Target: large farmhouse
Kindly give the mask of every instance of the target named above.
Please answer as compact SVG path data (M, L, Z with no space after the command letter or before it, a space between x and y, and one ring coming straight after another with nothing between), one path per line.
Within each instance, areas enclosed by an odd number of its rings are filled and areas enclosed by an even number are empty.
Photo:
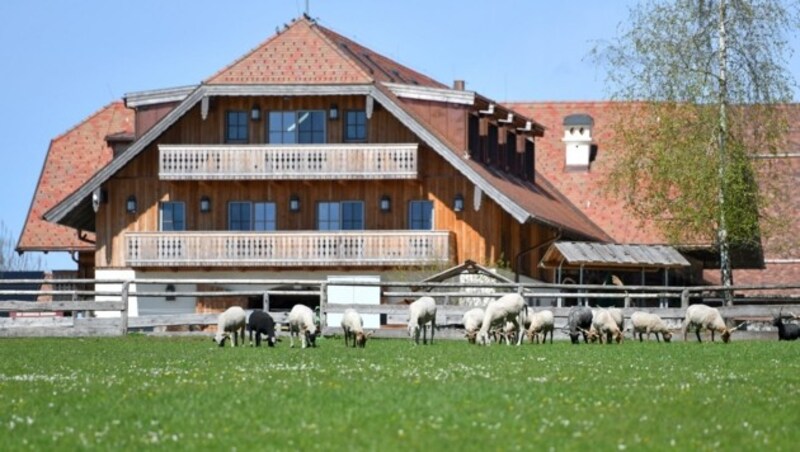
M157 286L160 290L223 290L236 284L207 287L188 282L193 279L323 279L347 274L378 278L394 272L427 270L431 273L467 262L506 267L520 275L549 282L558 279L556 270L539 264L552 240L629 244L664 244L652 225L631 222L623 207L600 190L606 161L604 103L524 103L504 105L466 89L463 81L444 84L397 63L303 16L239 59L197 85L127 94L52 141L17 249L21 251L66 251L75 254L81 276L110 281L138 278L187 280L187 284ZM140 298L131 313L195 310L203 299ZM800 273L800 257L794 252L765 263L789 265L796 280ZM696 272L682 271L674 277L686 283L701 283L702 260L694 260ZM786 163L796 181L800 159L797 148L787 150Z

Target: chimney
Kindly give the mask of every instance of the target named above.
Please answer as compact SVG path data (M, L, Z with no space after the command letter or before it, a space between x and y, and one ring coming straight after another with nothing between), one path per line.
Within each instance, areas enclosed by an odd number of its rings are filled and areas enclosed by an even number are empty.
M591 161L593 118L586 114L573 114L565 117L563 122L564 128L564 136L562 140L565 144L565 167L567 170L584 171L588 171Z
M454 90L463 91L465 90L465 81L463 80L455 80L453 83L453 88Z

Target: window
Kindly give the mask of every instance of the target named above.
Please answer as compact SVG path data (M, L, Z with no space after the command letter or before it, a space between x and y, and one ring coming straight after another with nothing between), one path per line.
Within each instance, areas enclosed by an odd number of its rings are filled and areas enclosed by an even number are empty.
M276 230L276 204L273 202L260 202L237 201L229 203L228 229L232 231L272 231Z
M226 118L225 141L228 143L248 143L248 111L226 111Z
M324 111L270 111L269 116L268 135L269 143L274 144L319 143L326 143L325 124L326 119Z
M317 204L317 230L364 230L364 203L361 201L346 201L344 202L321 202Z
M366 141L366 111L347 111L345 115L345 141Z
M468 122L468 147L470 154L472 160L480 161L480 118L476 115L469 115Z
M535 143L531 140L525 140L525 148L523 165L525 178L532 182L535 182Z
M159 204L160 216L160 231L185 231L185 206L183 202L163 202Z
M485 156L484 163L498 162L498 129L497 125L493 124L489 124L488 129L487 139L488 145L487 144L488 150L487 155Z
M433 202L426 200L419 200L417 201L410 201L409 208L409 229L414 230L433 230Z
M506 169L513 169L516 164L517 160L517 135L511 132L507 132L506 137L506 145L505 143L506 154L505 165Z

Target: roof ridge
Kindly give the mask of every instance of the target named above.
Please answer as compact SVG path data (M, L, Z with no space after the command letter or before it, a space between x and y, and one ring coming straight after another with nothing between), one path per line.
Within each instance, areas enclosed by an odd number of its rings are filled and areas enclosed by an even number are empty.
M367 79L374 83L376 79L372 76L362 67L349 56L344 53L334 41L330 39L325 32L326 30L335 33L327 28L320 25L315 21L310 21L309 26L313 31L315 33L322 39L338 54L343 58L355 69L359 72Z
M74 131L81 126L87 123L93 119L97 116L103 113L110 107L114 106L118 104L124 107L124 100L114 100L91 113L86 117L82 120L72 126L62 133L57 135L50 140L51 144L56 142L62 139Z

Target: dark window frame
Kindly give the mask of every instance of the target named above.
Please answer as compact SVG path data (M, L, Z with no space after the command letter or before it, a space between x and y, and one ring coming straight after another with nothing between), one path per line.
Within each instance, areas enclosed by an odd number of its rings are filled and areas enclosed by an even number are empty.
M228 204L228 215L227 222L229 231L249 231L268 232L277 230L277 204L273 201L230 201ZM246 219L240 214L244 213L240 210L238 219L237 220L238 226L234 229L234 207L241 209L247 205L247 212ZM259 217L259 211L263 208L265 214L271 211L272 215L264 215L264 219ZM265 209L270 206L272 209Z
M346 110L344 116L344 142L366 142L367 138L368 125L368 121L365 110ZM355 135L351 135L352 131Z
M317 230L326 231L365 230L365 203L361 200L348 200L346 201L318 201L316 207L316 218L315 223Z
M435 224L434 221L434 206L433 201L427 200L410 200L408 206L408 230L433 230Z
M325 110L315 110L272 110L268 112L266 124L267 136L267 140L268 144L325 144L328 142L327 133L327 118ZM287 118L293 118L291 124L287 124ZM280 127L277 126L277 118L280 118ZM302 118L305 113L308 117ZM286 139L291 136L291 140Z
M227 110L225 114L225 143L249 143L249 113L245 110Z
M165 232L178 231L186 231L186 215L185 202L179 201L163 201L159 203L159 231ZM180 218L176 221L176 213L179 213ZM167 213L164 211L168 211L169 218L167 220ZM164 226L169 225L168 228Z

